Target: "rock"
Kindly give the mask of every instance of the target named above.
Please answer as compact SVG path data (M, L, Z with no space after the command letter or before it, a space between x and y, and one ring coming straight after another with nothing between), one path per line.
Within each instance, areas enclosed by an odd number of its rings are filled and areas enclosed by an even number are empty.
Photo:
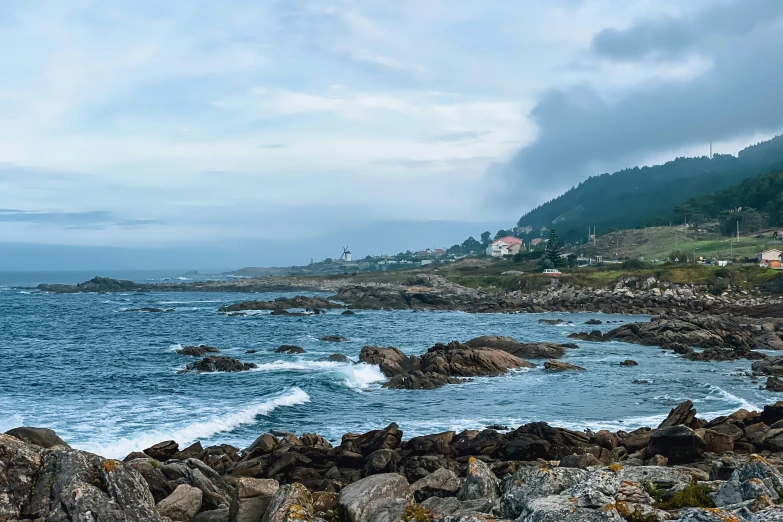
M602 324L602 321L597 319L589 319L589 320L584 323L584 324L589 325L598 325Z
M312 493L313 499L313 509L314 513L326 513L330 511L336 511L339 507L339 497L338 493L321 491Z
M659 454L656 454L651 457L645 461L645 466L668 466L668 458L665 457Z
M524 506L521 515L517 518L517 522L624 522L613 505L606 508L595 509L575 507L573 502L567 497L557 495L533 499Z
M302 347L290 345L282 345L275 349L273 353L279 353L298 354L305 353L305 351Z
M276 437L268 433L259 436L246 450L249 456L265 455L271 453L279 447L280 443Z
M348 338L342 336L336 335L327 335L320 338L319 339L320 341L327 342L344 342L348 341Z
M682 425L678 425L655 430L652 435L648 446L646 452L649 457L658 454L664 456L673 464L686 463L696 460L704 448L704 440L699 437L694 431L687 427Z
M460 510L462 506L459 500L454 497L446 497L444 498L433 496L421 502L421 507L422 507L432 513L436 519L444 518L454 514Z
M191 522L229 522L229 507L219 508L219 509L201 512L192 519L191 518Z
M143 478L131 467L119 461L106 459L83 451L61 446L45 449L26 443L7 435L0 435L0 469L4 478L0 481L0 515L7 520L35 520L60 521L73 520L119 522L163 522L155 509L153 498Z
M734 439L732 436L709 429L699 429L694 432L704 440L704 451L720 454L732 452L734 448Z
M599 508L613 503L622 483L623 470L621 468L618 472L602 469L594 471L588 475L587 479L572 486L562 492L562 496L568 497L570 499L575 499L575 506L585 508Z
M693 476L684 471L670 467L648 466L633 466L624 468L624 480L641 484L648 482L661 489L669 489L679 484L690 484L693 480Z
M407 481L402 476L395 474L381 474L365 478L347 486L340 492L339 503L341 509L345 515L347 522L398 522L402 517L403 512L413 502L413 496Z
M569 370L582 371L586 371L586 369L582 367L563 362L550 359L550 360L544 363L544 368L551 371L564 371Z
M141 308L137 308L127 309L123 311L126 312L136 312L157 313L162 313L166 310L160 308L154 307L143 307Z
M352 362L346 355L342 354L330 354L329 356L321 360L324 360L329 362L348 363Z
M158 511L162 516L167 517L174 521L183 522L188 522L198 513L201 508L202 500L202 492L198 489L185 484L181 484L176 488L172 494L161 501L156 506Z
M620 445L626 448L629 453L633 453L640 450L647 448L648 445L653 432L647 428L643 428L630 433L629 436L620 441Z
M366 476L382 473L397 472L397 465L401 458L397 451L389 449L381 449L372 453L365 459L364 472Z
M383 430L374 430L355 437L350 442L348 447L366 457L379 450L394 450L399 448L403 433L396 423L392 423ZM344 439L342 446L345 446L347 441Z
M462 486L460 479L455 473L447 469L440 468L414 483L411 487L412 492L416 501L420 503L431 497L456 497Z
M667 417L658 427L658 429L680 425L683 425L694 428L698 427L694 422L696 411L693 407L693 403L688 399L670 411L669 415Z
M638 366L638 362L628 359L629 360L625 360L620 363L620 366Z
M6 434L16 438L24 442L38 446L42 448L52 448L58 446L69 447L69 445L58 436L53 430L45 428L25 427L18 427L7 431Z
M538 322L539 324L556 325L563 324L565 321L561 319L539 319Z
M168 460L178 452L179 448L178 443L172 440L173 441L166 441L158 443L149 448L145 449L144 453L155 460L162 461Z
M783 488L783 477L769 462L757 455L752 455L745 465L733 472L728 482L721 486L713 498L716 506L721 507L740 503L749 500L753 500L763 495L774 502L780 498L779 493Z
M504 518L517 519L525 510L529 502L535 499L556 495L572 486L585 481L588 476L588 471L574 468L556 468L552 469L530 468L524 468L504 480L502 488L503 492L499 504L499 512Z
M313 522L313 510L311 493L301 483L295 483L286 485L280 486L268 506L261 522Z
M783 380L777 377L769 376L766 382L765 389L775 392L783 392Z
M561 459L559 466L561 467L572 468L586 469L593 466L601 466L602 462L593 455L589 453L584 454L575 454L569 455Z
M244 363L234 358L223 356L209 356L199 361L188 364L182 373L193 372L199 373L208 372L236 372L247 371L258 366L253 363Z
M322 436L312 433L305 433L299 438L303 446L310 447L328 449L332 449L332 444Z
M690 508L682 511L675 522L743 522L748 519L740 519L733 513L717 509L694 508ZM762 522L761 518L754 518L754 522Z
M142 454L142 458L129 461L128 465L140 474L146 482L148 487L151 492L156 503L161 501L173 492L174 488L160 470L158 462Z
M356 315L354 311L350 310L346 310L342 312L341 315L348 315L353 316L351 315Z
M267 509L270 503L278 491L280 486L276 480L247 478L243 477L237 481L232 497L230 508L230 518L231 522L256 522L260 521Z
M590 332L585 332L573 333L568 336L570 338L587 341L597 342L601 342L604 340L603 333L599 330L593 330Z
M187 484L201 490L203 494L202 504L205 510L216 509L224 505L229 505L233 494L232 490L221 476L202 461L197 459L188 459L184 461L171 461L161 464L159 468L170 484L175 487L180 484Z
M342 305L330 301L322 297L316 297L296 296L292 298L281 297L271 301L250 301L224 306L218 309L218 312L222 313L241 312L251 310L259 310L284 311L288 309L297 309L314 310L342 308Z
M504 351L523 359L559 358L565 354L567 348L575 348L574 344L560 344L548 342L522 343L511 337L499 336L482 336L466 342L465 345L471 348L486 348L500 350Z
M245 354L253 354L258 353L258 350L254 349L250 349L245 352Z
M499 496L499 485L496 477L485 463L471 456L468 462L468 466L465 481L456 497L461 501L486 500L493 503Z
M765 405L762 412L760 416L760 421L764 423L769 426L783 419L783 401L779 401L772 405Z
M177 353L181 355L203 357L208 353L220 353L220 350L217 348L204 345L199 346L187 346L181 349L177 349Z

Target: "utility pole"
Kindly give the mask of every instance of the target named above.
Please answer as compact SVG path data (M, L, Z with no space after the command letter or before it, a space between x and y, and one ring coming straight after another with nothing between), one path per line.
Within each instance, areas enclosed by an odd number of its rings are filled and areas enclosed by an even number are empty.
M739 236L740 234L739 229L740 231L739 226L739 220L737 220L737 241L739 241Z

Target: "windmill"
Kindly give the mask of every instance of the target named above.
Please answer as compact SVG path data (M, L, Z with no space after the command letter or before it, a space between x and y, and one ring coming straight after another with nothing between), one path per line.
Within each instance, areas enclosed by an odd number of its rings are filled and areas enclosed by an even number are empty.
M343 259L347 262L351 262L352 260L352 255L350 251L348 250L348 246L344 246L343 248L343 252L341 256L341 259Z

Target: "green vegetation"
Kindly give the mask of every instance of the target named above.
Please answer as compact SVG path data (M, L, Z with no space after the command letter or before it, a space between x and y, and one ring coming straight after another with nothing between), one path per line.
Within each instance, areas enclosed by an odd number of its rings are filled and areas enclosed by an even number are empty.
M597 226L598 235L608 234L612 228L616 230L668 224L673 221L681 223L685 216L672 211L692 198L738 184L748 178L783 167L783 137L776 138L745 149L736 157L729 155L716 155L712 158L678 158L662 165L628 169L612 174L604 174L590 178L558 197L525 214L518 222L519 227L530 227L529 237L538 237L542 227L551 228L555 222L564 242L585 241L589 226ZM744 204L759 209L765 208L760 204ZM715 215L728 207L723 206Z
M666 510L701 507L702 508L714 508L715 505L710 495L712 491L709 486L703 485L696 482L693 482L672 495L664 495L661 499L656 502L655 507L659 509Z
M430 511L416 503L411 503L403 513L401 520L404 522L431 522L434 518L434 514Z

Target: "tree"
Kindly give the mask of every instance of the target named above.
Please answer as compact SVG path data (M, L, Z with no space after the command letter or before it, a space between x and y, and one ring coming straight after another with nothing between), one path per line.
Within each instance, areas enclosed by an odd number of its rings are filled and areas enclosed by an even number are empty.
M472 237L472 236L463 242L462 246L465 253L478 252L482 250L482 244Z
M560 246L558 242L558 237L555 230L553 228L550 233L549 240L546 247L545 252L545 257L551 261L554 266L558 266L562 261L560 257Z
M481 237L481 244L485 247L486 247L490 244L492 236L490 232L486 231L481 234L480 239Z
M333 259L331 258L327 258L323 260L323 264L331 264L333 263Z
M494 239L496 240L502 238L502 237L513 236L514 234L513 230L507 229L501 229L495 234Z

